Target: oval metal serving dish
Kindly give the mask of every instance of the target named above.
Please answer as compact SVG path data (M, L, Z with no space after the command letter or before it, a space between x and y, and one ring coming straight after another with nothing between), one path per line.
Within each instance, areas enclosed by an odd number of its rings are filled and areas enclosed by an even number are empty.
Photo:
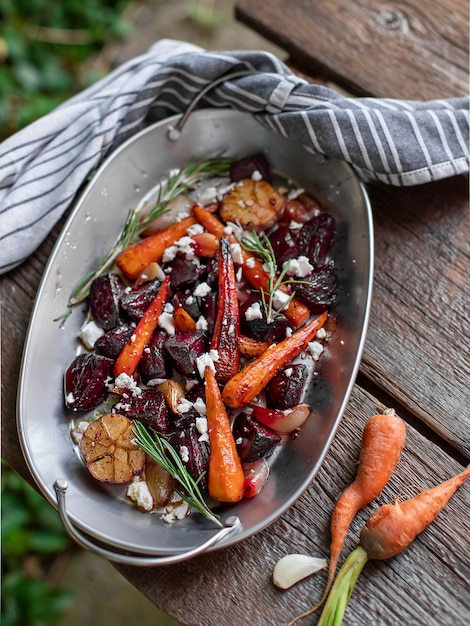
M57 242L44 274L32 316L24 352L19 388L17 421L21 444L30 470L46 498L57 507L54 485L58 478L67 480L67 513L72 524L92 538L115 550L141 555L182 554L202 544L218 530L212 523L195 514L172 525L165 524L158 514L143 514L128 502L122 486L100 484L93 480L84 467L70 436L71 413L64 408L63 387L64 372L76 354L78 332L84 322L86 306L78 306L63 326L53 320L66 311L69 294L78 281L96 267L101 253L110 249L122 227L128 212L173 168L181 166L189 157L204 158L225 150L227 156L240 157L262 150L273 168L310 192L337 221L337 237L333 254L339 279L339 298L334 310L336 329L317 367L317 382L309 398L314 414L301 429L299 436L289 442L274 459L269 480L259 495L254 498L220 510L222 520L237 515L242 525L209 549L223 547L245 539L269 525L291 506L312 481L321 465L347 403L356 375L364 343L370 305L373 265L373 244L371 212L365 191L350 167L344 163L314 156L299 145L265 129L251 115L232 111L210 109L192 113L178 141L169 140L168 132L180 117L169 119L147 128L118 149L100 168L75 207Z

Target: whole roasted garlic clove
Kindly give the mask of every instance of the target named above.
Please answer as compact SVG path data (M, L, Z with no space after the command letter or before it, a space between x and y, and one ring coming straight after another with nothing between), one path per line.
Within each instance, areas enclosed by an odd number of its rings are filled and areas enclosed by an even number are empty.
M273 571L273 583L278 587L282 589L287 589L303 579L327 567L327 561L322 558L313 557L302 554L290 554L281 558L276 564Z

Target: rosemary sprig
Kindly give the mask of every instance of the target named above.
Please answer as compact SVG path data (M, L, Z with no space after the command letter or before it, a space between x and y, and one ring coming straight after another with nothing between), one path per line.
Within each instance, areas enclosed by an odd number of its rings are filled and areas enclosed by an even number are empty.
M129 211L126 221L120 234L108 254L101 259L97 268L82 279L72 292L69 299L67 310L56 321L65 321L71 313L74 306L80 303L88 297L93 280L111 269L119 255L128 247L137 241L139 235L158 217L167 211L169 202L203 179L220 176L228 172L231 160L224 158L220 154L204 160L198 161L194 159L189 159L182 168L171 173L166 181L160 185L157 198L154 204L147 214L143 214L147 203L142 201L135 209Z
M223 528L223 525L219 522L217 515L213 513L206 503L199 488L199 483L204 474L201 474L197 480L193 479L173 446L164 438L153 432L153 437L147 429L141 422L134 420L133 425L136 444L149 456L155 461L161 465L164 470L178 482L182 489L174 489L182 498L203 516Z
M266 293L264 289L260 290L261 299L266 313L267 322L270 324L279 312L274 310L274 301L278 292L283 285L297 284L302 281L286 279L286 275L289 267L289 260L284 266L278 275L277 261L270 240L263 232L261 236L256 231L252 231L243 235L239 243L247 251L257 254L266 266L268 275L268 292ZM283 304L281 309L288 307L296 292L292 292Z

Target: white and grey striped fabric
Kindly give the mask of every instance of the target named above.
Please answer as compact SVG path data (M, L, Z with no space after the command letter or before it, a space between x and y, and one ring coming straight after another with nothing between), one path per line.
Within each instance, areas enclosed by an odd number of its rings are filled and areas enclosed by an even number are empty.
M123 142L147 125L187 109L189 103L210 84L234 72L249 71L256 73L221 82L200 99L198 107L230 107L254 114L259 122L276 132L300 142L315 152L350 162L362 179L396 185L415 185L467 172L469 168L469 99L465 97L424 102L345 97L336 91L323 86L310 84L295 76L276 56L260 51L206 51L191 44L170 40L161 40L146 53L124 64L93 86L67 101L55 110L5 141L0 148L0 274L8 271L26 259L37 247L70 204L88 175Z

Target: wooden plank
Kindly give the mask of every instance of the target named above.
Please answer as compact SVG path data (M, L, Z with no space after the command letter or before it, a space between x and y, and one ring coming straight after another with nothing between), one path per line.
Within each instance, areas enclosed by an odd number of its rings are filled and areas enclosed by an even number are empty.
M319 72L343 87L356 93L384 97L415 99L422 100L468 94L468 61L469 45L468 36L469 8L466 0L443 0L426 3L416 0L404 4L395 2L385 4L377 0L319 0L307 2L303 0L270 0L268 9L265 0L236 0L236 18L287 51L303 71L310 74Z
M375 224L375 275L370 324L361 367L362 372L470 459L470 427L469 410L470 352L468 346L470 327L469 303L470 299L470 232L467 179L463 176L431 184L403 189L381 186L369 186Z
M182 564L149 570L118 566L119 571L155 604L185 625L224 626L287 624L291 618L310 607L320 597L325 581L324 572L286 591L280 591L271 584L272 570L278 559L288 553L297 552L328 557L329 521L333 505L341 490L353 479L358 458L360 435L366 420L378 408L375 400L356 387L337 435L318 475L309 488L293 507L268 529L234 547L207 554ZM470 503L470 482L457 493L437 520L402 554L385 562L371 562L366 565L346 612L345 621L349 626L412 624L416 626L462 626L468 623L470 571L469 548L470 518L467 514ZM459 465L409 426L407 443L394 476L378 500L359 513L351 528L342 560L357 543L360 530L368 516L381 504L393 501L398 492L410 497L461 470Z

